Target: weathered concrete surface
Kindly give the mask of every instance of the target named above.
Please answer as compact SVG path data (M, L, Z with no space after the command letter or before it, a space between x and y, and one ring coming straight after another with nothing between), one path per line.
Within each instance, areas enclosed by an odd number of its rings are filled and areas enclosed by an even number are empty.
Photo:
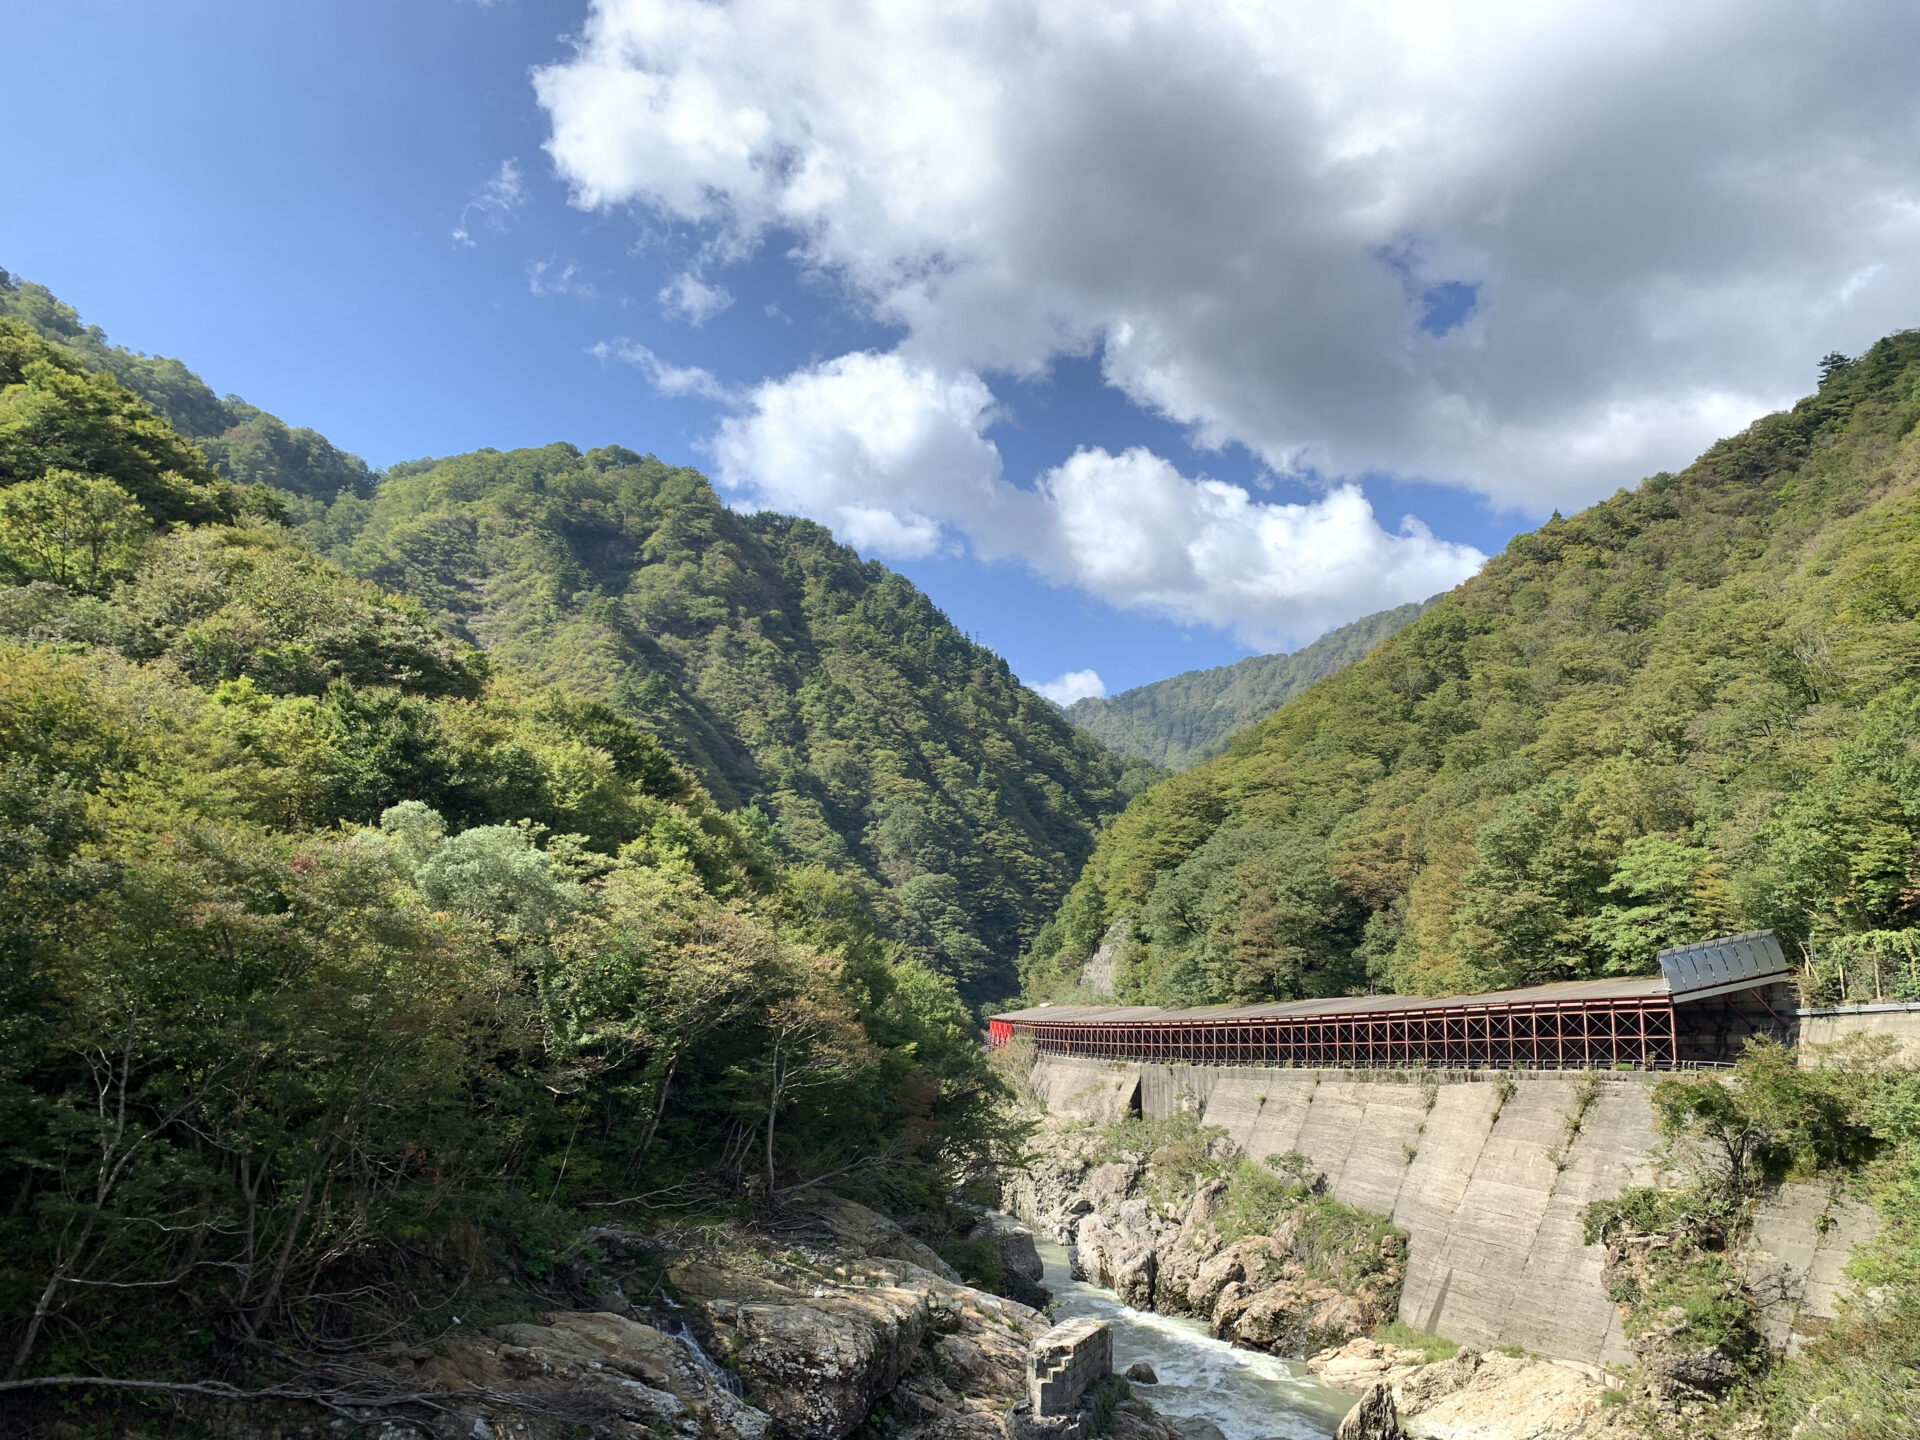
M1843 1269L1854 1247L1872 1238L1880 1230L1880 1217L1868 1207L1834 1194L1825 1184L1783 1185L1760 1206L1737 1263L1762 1303L1762 1330L1770 1344L1796 1354L1804 1341L1818 1335L1834 1314L1836 1300L1848 1284Z
M1890 1037L1897 1044L1896 1057L1903 1064L1920 1064L1920 1003L1888 1003L1803 1010L1799 1011L1799 1036L1804 1056L1810 1047L1835 1043L1856 1035L1876 1035Z
M1066 1117L1100 1120L1125 1118L1133 1092L1140 1082L1141 1066L1115 1062L1044 1056L1035 1066L1031 1081L1036 1095L1043 1100L1050 1114Z
M1253 1158L1299 1150L1326 1174L1335 1198L1386 1215L1411 1237L1399 1319L1478 1349L1517 1344L1534 1355L1615 1367L1631 1359L1602 1279L1603 1253L1584 1244L1581 1221L1588 1203L1655 1180L1655 1129L1648 1093L1658 1077L1636 1073L1360 1071L1149 1065L1042 1057L1035 1079L1054 1114L1093 1119L1124 1117L1137 1091L1141 1113L1151 1120L1187 1110L1224 1129ZM1847 1251L1871 1230L1871 1217L1857 1210L1836 1211L1824 1235L1818 1221L1830 1209L1825 1190L1789 1185L1763 1210L1752 1243L1767 1327L1778 1343L1792 1345L1831 1317Z

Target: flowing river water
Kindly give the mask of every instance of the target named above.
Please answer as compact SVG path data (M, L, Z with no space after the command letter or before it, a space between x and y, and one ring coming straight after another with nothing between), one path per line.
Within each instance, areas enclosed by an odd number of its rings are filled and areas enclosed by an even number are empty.
M1356 1399L1353 1395L1322 1384L1301 1363L1236 1347L1211 1335L1203 1321L1134 1310L1120 1303L1112 1293L1072 1279L1067 1247L1036 1240L1046 1270L1044 1282L1056 1298L1055 1319L1091 1316L1110 1323L1115 1371L1144 1360L1154 1368L1160 1384L1140 1387L1139 1393L1194 1440L1327 1440Z

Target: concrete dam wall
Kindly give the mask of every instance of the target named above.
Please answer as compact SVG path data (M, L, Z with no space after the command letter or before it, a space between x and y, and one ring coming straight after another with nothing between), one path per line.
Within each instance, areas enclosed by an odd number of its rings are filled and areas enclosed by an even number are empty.
M1384 1215L1409 1235L1409 1266L1399 1314L1404 1323L1477 1348L1514 1344L1538 1355L1612 1367L1630 1359L1616 1310L1603 1291L1600 1250L1583 1244L1582 1217L1588 1203L1655 1180L1656 1135L1648 1096L1657 1076L1626 1072L1353 1071L1152 1064L1041 1056L1032 1081L1053 1115L1101 1120L1195 1112L1205 1124L1223 1127L1252 1158L1299 1150L1325 1173L1335 1198ZM1790 1350L1830 1319L1847 1255L1875 1229L1872 1212L1836 1202L1824 1186L1788 1185L1764 1205L1739 1263L1760 1300L1770 1340Z

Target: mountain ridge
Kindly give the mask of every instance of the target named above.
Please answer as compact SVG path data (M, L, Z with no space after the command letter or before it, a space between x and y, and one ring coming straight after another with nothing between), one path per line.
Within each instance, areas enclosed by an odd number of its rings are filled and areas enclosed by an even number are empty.
M1023 960L1030 998L1071 991L1085 959L1117 919L1135 920L1116 967L1123 1000L1185 1004L1367 991L1446 993L1649 970L1661 945L1768 927L1804 948L1814 992L1897 962L1920 989L1920 431L1920 332L1891 335L1857 358L1829 357L1817 393L1713 446L1691 465L1516 538L1480 572L1354 665L1323 680L1231 740L1224 753L1147 790L1107 830L1075 889Z
M1186 671L1105 697L1084 697L1065 707L1068 718L1119 754L1144 760L1170 770L1183 770L1222 751L1232 736L1310 685L1352 663L1433 605L1439 596L1364 616L1328 632L1295 652L1251 656L1227 665Z

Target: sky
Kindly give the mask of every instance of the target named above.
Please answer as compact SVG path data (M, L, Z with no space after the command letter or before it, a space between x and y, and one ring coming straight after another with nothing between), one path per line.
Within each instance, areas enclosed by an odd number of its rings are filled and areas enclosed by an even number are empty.
M617 443L703 469L733 505L804 513L906 574L1027 681L1064 700L1307 642L1333 625L1458 584L1517 532L1666 469L1812 388L1819 358L1920 322L1920 9L1904 0L1470 0L1350 0L1349 4L987 0L927 5L818 0L277 0L272 4L74 0L14 10L0 120L15 138L0 215L0 266L48 286L124 345L183 358L205 378L380 464L489 446Z

